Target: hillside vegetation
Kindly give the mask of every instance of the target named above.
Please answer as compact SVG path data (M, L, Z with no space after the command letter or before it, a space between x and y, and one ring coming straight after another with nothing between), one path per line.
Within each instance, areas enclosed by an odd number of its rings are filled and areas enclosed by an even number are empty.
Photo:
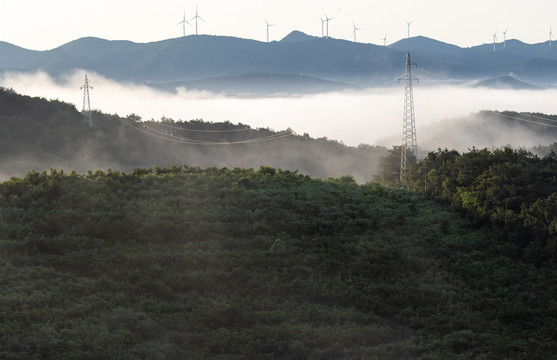
M471 219L474 224L489 227L495 237L514 247L516 254L534 263L554 269L557 264L557 156L553 152L541 159L528 151L506 148L500 150L474 149L462 155L455 151L441 150L429 153L427 157L407 170L405 180L409 189L425 194L434 199L448 203L459 209Z
M514 244L500 240L490 231L467 221L447 207L402 189L387 188L377 184L357 185L349 176L319 181L294 172L265 167L255 170L184 167L136 169L130 173L91 171L83 175L59 171L35 172L0 183L0 313L0 357L7 359L478 359L550 359L556 352L557 311L555 266L543 269L517 256Z
M399 178L400 148L347 147L340 143L238 124L171 120L145 121L133 114L123 117L95 112L91 129L71 104L19 95L10 90L0 89L0 171L5 179L0 186L0 359L491 359L554 359L557 352L557 158L553 152L541 158L525 150L472 150L464 154L439 149L407 169L403 185L388 182ZM383 183L364 183L379 167ZM536 151L548 153L556 144ZM271 141L255 142L250 140L267 137ZM535 119L536 114L517 114Z
M93 127L88 127L81 114L73 105L58 101L19 95L12 90L0 88L0 178L6 179L13 175L23 176L30 170L42 171L54 168L83 173L90 169L108 169L130 171L135 167L171 166L177 164L187 164L201 166L256 168L262 165L285 169L298 170L302 173L321 178L336 177L349 174L361 183L369 181L387 148L365 145L351 147L325 138L313 139L308 134L296 135L289 131L276 131L269 129L253 129L246 125L227 122L209 123L201 120L181 121L165 118L159 121L142 119L133 113L125 117L97 112L93 113Z

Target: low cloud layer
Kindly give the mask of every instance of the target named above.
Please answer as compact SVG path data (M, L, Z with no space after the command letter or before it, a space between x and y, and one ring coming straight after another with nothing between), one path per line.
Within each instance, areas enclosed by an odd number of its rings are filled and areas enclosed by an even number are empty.
M363 143L390 146L400 143L402 126L404 86L359 91L298 96L249 98L218 96L210 93L181 89L175 94L166 93L141 85L119 83L89 72L88 76L93 87L90 94L92 108L124 116L133 113L145 119L159 119L164 116L179 120L201 119L214 122L227 121L277 130L290 128L299 134L306 133L313 137L326 137L353 146ZM419 145L432 149L450 144L467 147L477 140L477 147L482 146L477 133L458 127L455 123L470 114L483 110L530 112L557 114L556 90L496 90L448 86L438 87L419 85L414 87L415 112ZM8 73L0 76L0 86L11 88L22 94L60 100L74 104L81 110L83 100L80 88L83 84L85 71L77 71L56 81L44 73ZM441 133L447 128L446 144L434 144L426 142L435 134ZM520 146L520 134L507 137L509 141L495 146L508 144ZM500 128L501 132L501 138L505 140L505 135ZM460 141L451 142L451 136ZM461 141L468 136L471 141Z

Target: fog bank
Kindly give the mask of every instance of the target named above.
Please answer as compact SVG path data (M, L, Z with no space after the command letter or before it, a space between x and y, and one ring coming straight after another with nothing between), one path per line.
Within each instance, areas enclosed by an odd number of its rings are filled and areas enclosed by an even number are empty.
M93 87L90 93L91 107L106 113L112 113L124 116L134 113L145 119L159 119L164 116L179 120L201 119L212 122L228 121L277 130L290 128L299 134L306 133L315 138L324 137L340 141L353 147L361 143L390 146L400 144L402 124L404 93L404 86L356 91L297 96L253 97L233 97L219 96L211 93L179 89L176 95L155 90L145 85L119 83L88 71L88 76ZM419 146L434 149L453 143L468 147L471 142L477 141L480 148L481 135L469 128L457 126L461 118L481 110L532 112L557 114L556 90L496 90L451 86L435 87L422 84L414 87L415 113ZM0 75L0 86L11 88L22 94L60 100L74 104L81 111L83 99L82 89L85 71L77 71L57 81L43 73L9 73ZM447 144L430 144L427 139L434 139L432 133L443 135ZM508 136L509 142L492 145L497 146L520 142L521 135ZM492 131L501 133L501 139L507 138L500 128ZM451 141L451 136L460 141ZM461 140L470 137L470 142Z

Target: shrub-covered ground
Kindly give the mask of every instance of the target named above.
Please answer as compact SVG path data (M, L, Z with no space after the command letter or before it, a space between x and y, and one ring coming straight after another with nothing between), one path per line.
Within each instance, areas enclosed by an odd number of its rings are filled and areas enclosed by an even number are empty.
M31 172L0 184L0 359L482 359L550 359L557 350L557 313L555 269L542 269L517 257L513 245L493 239L491 233L465 220L461 215L409 191L372 184L359 186L349 177L319 181L293 172L264 167L257 170L182 167L137 169L128 174L114 171L77 174Z

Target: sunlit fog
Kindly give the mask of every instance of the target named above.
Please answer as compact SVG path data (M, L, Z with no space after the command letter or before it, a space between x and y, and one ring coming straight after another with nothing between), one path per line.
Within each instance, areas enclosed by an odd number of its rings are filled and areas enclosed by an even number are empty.
M299 134L307 133L314 138L326 137L353 146L364 144L392 146L400 143L403 108L403 86L314 95L258 97L238 96L231 97L181 88L174 94L155 90L145 85L118 83L94 73L87 73L93 87L90 95L92 108L108 113L124 116L134 113L145 119L158 119L168 117L177 120L201 119L211 122L229 121L233 123L243 123L255 128L268 128L279 131L289 128ZM557 114L557 106L554 100L557 94L557 90L496 90L451 86L438 87L422 83L414 87L414 96L418 143L420 147L427 149L453 146L461 150L473 146L484 146L481 136L470 129L465 130L457 125L460 118L482 110L533 112ZM22 94L60 100L74 104L81 111L83 96L80 88L83 84L85 71L78 71L57 81L43 73L16 73L4 74L0 79L0 86L11 88ZM494 146L508 145L525 146L537 145L537 139L526 139L520 134L509 134L493 129L499 136L490 138ZM441 127L449 129L450 136L444 138L445 143L428 143L435 133L441 132Z

